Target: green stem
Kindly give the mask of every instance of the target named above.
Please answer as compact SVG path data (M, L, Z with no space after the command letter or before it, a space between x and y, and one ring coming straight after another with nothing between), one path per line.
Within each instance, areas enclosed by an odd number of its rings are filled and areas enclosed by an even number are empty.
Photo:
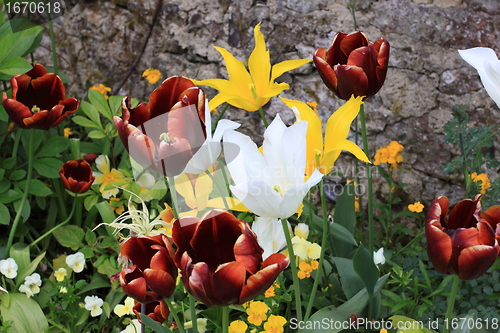
M230 210L229 206L226 199L225 191L221 188L220 184L216 182L216 180L212 174L207 169L205 172L210 178L215 185L220 194L226 210Z
M169 187L172 200L172 207L175 219L179 218L178 209L177 193L175 187L175 181L174 177L167 177L167 179Z
M20 205L16 215L11 229L9 235L5 252L6 256L9 256L10 249L12 245L14 236L20 220L21 220L24 207L27 201L33 172L34 148L35 132L37 131L32 129L30 133L27 152L28 162L28 166L27 177L26 181L23 195L21 199Z
M52 21L51 16L49 11L47 11L48 23L49 28L49 32L51 43L52 54L54 71L55 74L58 74L58 63L56 49L55 38ZM47 4L47 1L44 2Z
M373 252L374 244L374 238L373 231L374 227L373 214L373 193L372 172L371 163L366 163L367 170L368 184L368 211L369 233L369 250L371 254ZM368 143L366 129L366 124L364 111L364 107L363 103L360 107L360 111L359 113L362 130L362 134L363 148L366 155L369 159L370 154L369 153Z
M324 182L322 177L320 184L320 192L322 208L323 218L323 229L321 245L321 249L319 261L319 267L316 274L314 281L313 287L307 307L304 319L306 321L308 320L312 307L321 277L322 268L324 267L324 262L326 247L328 236L329 226L327 213L326 200L324 189Z
M267 122L263 109L261 108L263 107L259 108L259 112L260 116L261 117L266 128L269 126L268 122Z
M190 293L189 295L189 299L190 309L192 324L193 333L198 333L197 323L197 319L195 299Z
M170 310L170 312L173 316L178 328L180 333L184 333L184 326L182 322L180 321L179 317L174 308L174 304L173 303L170 299L166 299L165 301L168 306ZM193 322L193 328L194 326L194 320Z
M389 229L392 224L391 225L392 215L392 207L393 195L393 191L392 189L394 184L393 181L393 173L391 170L389 174L390 175L390 179L388 179L389 187L389 188L388 209L386 213L386 224L384 227L386 235L386 246L388 246L389 242Z
M69 330L64 327L60 325L56 322L48 318L47 317L47 322L50 323L50 324L63 332L67 333L71 333L70 330Z
M72 217L78 202L81 202L77 199L79 199L78 195L74 200L72 209L68 218L59 224L55 226L31 243L30 246L34 246L35 245L49 235L62 226L66 224L70 221ZM80 208L80 212L81 214L81 210Z
M348 6L351 12L353 19L353 23L354 29L356 32L357 28L357 23L355 13L355 8L356 2L354 1L349 1L348 4Z
M68 216L66 208L66 204L63 197L63 193L64 193L59 180L57 179L53 179L52 184L58 201L59 207L59 215L61 219L65 220Z
M227 103L226 102L222 110L219 114L216 120L212 129L213 132L217 126L219 121L221 120L225 113L228 108L229 104Z
M83 199L80 197L76 196L74 201L76 206L76 216L75 214L76 225L80 227L82 226L82 221L83 205L81 201ZM71 217L72 213L72 211L70 214Z
M302 320L302 313L301 298L300 287L298 277L297 265L296 263L295 256L288 226L286 219L281 219L282 226L285 236L288 250L290 258L290 264L292 272L292 278L295 291L296 307L297 320L300 321Z
M229 306L223 306L222 309L222 332L224 333L228 333L229 323Z
M470 196L469 195L470 187L471 182L468 168L467 157L465 152L465 148L462 129L463 129L461 125L460 126L459 141L461 153L463 157L464 161L463 164L463 168L464 178L466 190L466 197Z
M444 333L446 333L450 332L451 321L452 319L454 306L460 280L461 279L457 276L459 275L454 275L454 277L451 291L448 300L448 305L446 314L446 318L444 330Z

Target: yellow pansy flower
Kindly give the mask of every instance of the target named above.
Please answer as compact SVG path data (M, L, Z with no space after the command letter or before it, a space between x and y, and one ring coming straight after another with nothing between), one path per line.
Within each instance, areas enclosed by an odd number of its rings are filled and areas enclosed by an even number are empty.
M218 52L223 56L227 69L229 80L222 79L192 80L197 85L205 85L216 89L220 92L209 103L210 110L212 110L222 103L226 102L238 108L244 109L248 111L256 111L266 104L270 98L279 94L283 91L289 88L289 84L273 82L284 73L299 67L311 61L310 59L287 60L271 66L269 50L267 51L264 36L260 30L260 22L254 29L255 47L248 60L248 71L243 62L237 59L229 52L225 49L220 47L215 47Z
M344 104L336 111L331 115L327 122L323 141L322 120L314 110L304 102L282 98L281 99L284 103L293 110L298 121L307 121L308 125L306 139L306 158L307 162L305 172L308 177L317 169L324 175L330 173L335 162L343 150L349 151L357 158L365 162L369 162L368 158L359 146L347 139L351 123L356 117L359 111L360 105L363 104L362 97L351 97L351 99Z
M64 268L62 267L58 269L54 272L54 275L56 279L58 282L62 282L65 278L67 275L67 270Z
M134 314L133 309L135 303L133 298L129 297L127 297L124 302L124 304L117 304L114 309L114 313L120 317L124 316L125 315L132 315Z
M236 321L231 322L230 327L229 325L228 333L245 333L248 327L248 325L244 322L240 320L236 320Z
M485 194L487 189L491 187L491 184L487 174L484 173L478 174L475 172L471 174L471 177L472 181L476 182L480 182L480 186L481 188L480 192L481 194Z
M110 93L112 89L109 87L104 86L106 85L100 84L99 85L95 85L89 89L94 90L95 90L99 92L107 99L109 98L108 95L109 91Z
M284 328L283 327L287 322L287 320L283 317L282 316L270 315L269 319L268 320L264 325L264 332L267 333L280 333L284 332Z
M265 319L266 321L268 309L270 308L263 302L259 301L255 301L250 304L250 305L246 310L247 315L248 313L248 322L257 326L260 326Z

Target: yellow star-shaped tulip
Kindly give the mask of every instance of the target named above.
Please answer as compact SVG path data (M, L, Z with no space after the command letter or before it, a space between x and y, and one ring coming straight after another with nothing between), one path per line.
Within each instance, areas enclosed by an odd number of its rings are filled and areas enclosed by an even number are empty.
M229 80L222 79L192 80L197 85L202 85L209 86L218 90L220 92L208 103L211 111L221 104L226 102L238 108L244 109L248 111L254 111L258 110L268 102L270 98L279 94L290 87L287 83L276 83L274 80L284 73L299 67L311 61L310 59L287 60L271 66L269 50L267 51L264 36L260 30L260 22L254 29L255 47L248 60L248 71L243 62L237 59L229 52L225 49L220 47L214 47L220 52L224 59L229 77Z
M362 97L353 97L332 114L327 122L324 138L322 132L322 120L314 110L305 103L295 100L285 99L280 97L285 104L293 110L298 121L308 121L308 126L306 138L306 158L307 160L305 173L308 177L317 169L325 175L331 172L335 162L343 150L349 151L357 158L365 162L370 162L368 158L361 148L351 141L347 140L348 135L352 121L356 118L362 103Z

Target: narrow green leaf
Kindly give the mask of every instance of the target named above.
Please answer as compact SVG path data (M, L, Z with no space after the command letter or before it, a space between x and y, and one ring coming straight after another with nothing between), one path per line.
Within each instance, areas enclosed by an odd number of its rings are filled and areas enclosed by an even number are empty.
M115 214L112 209L108 202L104 201L95 205L101 216L103 222L106 223L110 223L114 221L115 219Z
M347 299L351 298L363 288L363 282L360 278L356 273L353 266L353 261L349 259L337 257L332 257L340 277L341 282L344 293Z
M344 227L345 230L342 230L342 235L346 239L340 239L336 237L341 235L336 233L341 229L335 226L334 229L330 229L330 237L334 239L332 243L335 248L336 255L340 257L348 257L353 252L353 237L356 224L355 199L355 188L353 182L343 187L342 193L337 197L337 201L333 215L334 219L334 224ZM344 231L346 230L351 234L350 238ZM354 245L358 244L354 239Z
M113 95L115 96L110 96L108 100L112 114L115 116L121 116L122 113L121 104L125 96L121 96Z
M77 295L81 295L89 291L102 288L107 288L111 286L110 279L105 276L101 274L94 274L89 284L84 288L77 293Z
M90 138L95 139L101 139L106 137L106 135L103 131L99 130L94 130L90 132L89 131L88 135Z
M380 272L374 262L373 258L373 254L361 244L360 245L354 256L353 261L353 266L355 271L362 280L367 290L370 297L372 297L374 293L374 289L377 282L380 276Z
M145 326L150 328L154 330L157 333L171 333L171 330L168 328L159 324L155 321L146 315L142 313L140 314L141 320L145 325Z
M95 106L85 101L82 101L80 105L82 110L89 119L97 125L102 129L102 125L99 112L98 111Z
M23 243L15 243L11 248L9 255L9 256L15 260L19 271L22 270L30 264L30 251L29 246Z
M11 224L10 223L10 214L9 210L4 204L0 203L0 224L7 225Z
M45 257L45 252L44 252L38 256L25 267L23 269L19 270L18 275L16 278L16 291L22 283L24 283L25 278L33 273L36 269L41 260Z
M79 125L85 127L90 127L100 129L103 127L95 123L91 120L82 116L75 116L72 118L73 122L74 122Z

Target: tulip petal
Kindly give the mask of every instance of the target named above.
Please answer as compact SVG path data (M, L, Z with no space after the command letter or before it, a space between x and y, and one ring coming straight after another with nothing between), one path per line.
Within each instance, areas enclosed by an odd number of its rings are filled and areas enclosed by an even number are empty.
M492 206L485 211L480 213L480 217L485 221L490 224L494 231L496 229L497 225L500 225L500 205L494 205L496 206Z
M255 274L259 270L262 259L262 255L263 251L258 242L255 236L248 226L249 225L245 225L245 233L241 235L237 240L234 246L233 250L236 261L242 265L250 274Z
M167 79L163 81L161 85L151 93L149 103L150 111L151 115L151 119L164 114L172 108L182 97L182 93L188 89L195 86L191 80L187 78L178 76L167 78Z
M361 67L356 66L344 65L336 65L334 68L337 77L338 83L338 91L339 95L342 99L347 100L352 96L350 95L367 97L369 87L369 83L368 78L366 74Z
M473 200L468 199L460 201L453 209L450 213L448 219L447 228L450 229L467 228L476 227L481 209L481 203L478 196Z
M15 124L24 129L28 128L23 120L28 118L32 116L31 110L25 105L13 99L8 99L6 93L3 93L3 100L2 104L10 118Z
M448 268L452 255L452 242L450 236L441 230L440 226L439 221L434 221L432 222L427 222L426 225L427 251L429 257L436 270L443 274L449 274Z
M195 255L190 243L193 236L200 221L197 217L182 217L174 222L172 229L172 238L177 247L177 250L174 257L174 261L177 267L181 269L181 258L184 252L188 253L190 257L195 258Z
M174 278L167 272L162 270L151 269L147 269L143 272L144 278L146 282L150 289L156 293L164 298L169 298L173 295L176 286L176 282Z
M61 100L65 99L65 89L61 79L56 74L48 73L40 77L31 80L31 86L33 87L33 91L18 91L17 96L17 100L22 101L27 100L28 102L27 106L30 107L36 106L43 110L50 110L54 105L58 105Z
M196 298L201 302L208 306L217 306L223 304L219 296L218 291L216 287L213 282L212 276L209 269L207 264L203 262L200 262L192 266L192 271L188 278L188 287L192 295Z
M194 251L197 255L195 262L206 262L211 272L215 271L219 265L229 262L235 261L235 257L233 251L234 246L238 238L242 232L242 222L227 211L219 210L211 210L203 216L192 238L190 243Z
M368 88L366 96L371 96L375 94L378 90L378 81L376 69L378 64L376 54L374 50L373 45L369 45L364 47L359 47L351 52L348 59L347 65L361 67L363 71L367 77L368 81Z
M344 39L349 34L341 32L338 32L334 37L331 45L327 51L323 49L324 54L322 57L325 61L333 67L338 64L347 64L348 54L350 53L344 53L341 49L341 44Z
M350 58L350 54L360 47L368 46L369 44L368 38L365 33L360 31L355 31L343 37L339 44L339 48L342 53ZM342 64L347 64L344 62L338 62Z
M320 76L327 87L338 96L337 87L338 89L338 81L336 73L333 69L329 64L325 58L325 49L321 48L316 51L313 57L313 60Z
M223 56L228 74L230 83L230 89L226 91L219 91L230 94L237 94L240 98L248 100L253 100L253 96L249 88L253 83L252 79L245 66L243 62L237 59L229 52L225 49L220 47L215 47L218 52Z
M251 180L244 183L238 183L230 188L232 192L242 203L247 208L256 215L268 217L280 218L280 206L283 199L277 191L262 181L256 180Z
M495 53L492 49L483 47L477 47L466 50L458 50L459 54L466 62L477 70L483 85L490 96L500 108L500 61Z
M263 269L259 271L255 274L250 276L247 280L241 292L238 304L242 304L246 302L255 298L265 292L274 282L283 269L287 266L288 262L283 255L280 255L284 257L277 257L275 256L281 254L272 254L266 261L267 262L275 261L279 258L282 260L278 263L274 263L270 265L264 266L265 261L262 265Z
M448 213L449 203L449 201L447 197L442 196L435 199L434 199L429 208L428 212L426 216L426 221L432 221L436 220L440 222L441 227L446 227L446 217Z
M269 86L271 68L269 51L266 48L264 37L260 30L260 23L254 27L254 33L255 45L254 49L250 55L248 59L248 66L251 78L255 86L256 96L264 96L266 93Z
M479 245L467 248L461 251L458 261L459 270L457 273L462 280L469 280L476 279L487 271L494 263L499 254L500 248L497 243L496 246Z
M235 261L224 265L218 268L216 272L213 275L213 283L217 288L217 292L221 301L221 305L237 304L243 287L247 273L243 263Z
M320 182L323 176L323 174L319 170L315 170L305 183L299 184L287 191L284 196L279 206L280 214L279 218L286 218L294 214L298 209L304 198L309 191L311 187L312 187Z
M296 59L292 60L286 60L276 64L272 66L271 78L271 82L272 82L279 77L284 73L300 67L312 61L312 59Z
M142 271L150 267L150 260L156 253L158 251L152 248L153 245L162 245L161 239L162 235L152 236L141 236L127 238L122 244L120 248L120 254L128 258Z

